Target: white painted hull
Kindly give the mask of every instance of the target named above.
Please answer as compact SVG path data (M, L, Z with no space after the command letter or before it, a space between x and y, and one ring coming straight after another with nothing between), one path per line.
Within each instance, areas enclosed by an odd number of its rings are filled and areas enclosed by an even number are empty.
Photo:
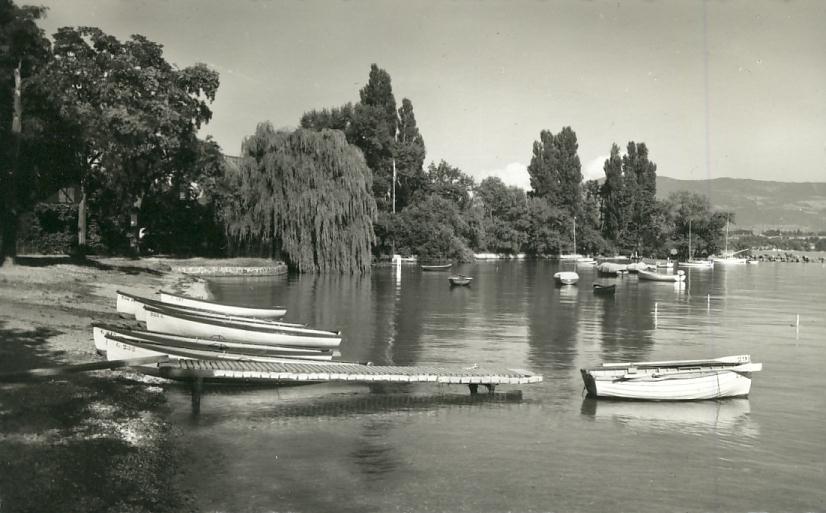
M96 349L101 354L107 354L111 336L123 339L156 343L166 341L185 344L206 350L229 352L269 351L280 353L287 357L329 361L335 356L340 356L337 350L314 349L285 346L259 345L236 342L211 338L197 338L164 333L148 332L141 330L130 330L113 327L93 326L93 337Z
M247 317L274 318L279 318L284 316L287 312L286 308L279 307L269 308L261 308L223 304L161 292L160 297L161 302L165 303L193 308L218 312L228 315Z
M553 275L554 279L558 282L564 285L572 285L577 283L579 279L579 275L575 272L567 271L558 272Z
M145 306L163 309L170 309L170 311L234 322L250 326L292 327L297 328L305 328L303 324L278 321L271 318L257 318L236 316L228 315L213 311L195 309L193 308L152 301L141 298L134 297L130 299L136 304L134 316L137 321L146 322L146 311Z
M106 356L108 361L165 355L173 359L185 359L222 360L249 361L275 363L291 363L309 361L301 358L274 356L260 356L242 355L231 353L223 353L215 351L179 351L161 346L139 346L137 341L132 345L128 341L107 339L107 347ZM148 365L154 367L155 363Z
M640 280L654 281L665 282L681 282L685 280L685 276L682 271L679 271L675 274L665 274L641 270L637 272Z
M715 262L711 260L692 260L694 259L683 262L680 262L678 265L681 267L704 268L713 268Z
M124 295L117 292L116 307L117 312L126 316L135 316L138 309L142 304L133 298L127 295Z
M750 391L752 373L762 369L762 364L747 363L739 365L700 366L672 369L622 367L582 369L581 373L589 396L603 398L614 398L644 400L674 401L715 399L729 397L746 397Z
M156 310L150 308L147 313L146 324L149 331L169 333L180 335L209 338L218 336L235 341L267 345L284 345L300 347L329 348L337 348L342 340L339 334L306 328L271 327L255 327L233 322L225 322L203 317L173 314Z
M742 264L747 264L747 258L729 257L721 257L719 258L712 258L715 264L733 265Z

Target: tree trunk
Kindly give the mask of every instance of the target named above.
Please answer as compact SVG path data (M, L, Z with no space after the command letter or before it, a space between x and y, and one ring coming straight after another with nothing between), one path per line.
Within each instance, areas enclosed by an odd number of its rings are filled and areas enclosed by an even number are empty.
M14 265L17 254L17 234L18 212L16 179L19 166L19 154L22 129L22 111L21 72L22 62L18 61L18 65L14 70L14 81L15 85L13 98L12 143L11 165L6 172L6 180L3 188L5 193L4 200L4 210L2 217L2 245L0 265L7 266Z
M86 203L87 199L85 187L81 183L80 188L81 197L78 206L78 250L81 254L85 251L87 228L87 212L86 214L87 207Z

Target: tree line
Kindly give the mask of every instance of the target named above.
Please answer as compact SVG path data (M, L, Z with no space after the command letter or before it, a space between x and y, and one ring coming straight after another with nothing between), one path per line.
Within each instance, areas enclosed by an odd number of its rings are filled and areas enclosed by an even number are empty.
M426 163L426 147L409 97L396 102L389 73L374 63L356 103L305 111L296 130L276 130L265 121L243 141L239 158L227 160L214 140L198 138L197 131L213 117L210 108L219 88L219 75L202 63L178 69L164 59L162 46L136 34L124 42L94 27L63 27L49 40L36 23L45 13L44 8L18 7L10 0L0 0L0 105L3 167L0 171L0 241L3 259L15 257L18 221L25 211L47 219L49 211L37 203L61 187L78 186L77 210L51 215L56 219L72 218L77 225L74 249L79 255L88 250L123 253L135 250L139 226L146 230L142 248L164 253L210 255L259 254L282 258L299 271L361 272L377 259L416 254L422 260L470 260L475 252L550 256L565 252L597 254L632 253L648 256L688 255L689 226L694 256L717 253L728 214L713 211L705 197L680 192L661 202L656 199L656 167L644 142L628 142L623 154L615 143L604 165L605 180L583 182L576 132L568 125L555 132L543 129L530 148L530 192L492 177L479 181L446 161Z

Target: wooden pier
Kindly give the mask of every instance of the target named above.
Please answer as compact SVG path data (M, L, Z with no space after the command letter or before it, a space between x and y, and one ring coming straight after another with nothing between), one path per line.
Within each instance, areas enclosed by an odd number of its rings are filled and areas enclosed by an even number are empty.
M272 363L220 360L189 360L181 359L158 363L158 373L161 377L192 382L192 410L197 413L200 408L200 398L204 381L219 381L280 384L293 384L331 382L371 384L390 383L423 383L467 385L471 393L476 395L479 385L486 387L489 393L493 393L497 384L511 385L540 383L544 377L525 370L478 367L466 367L382 366L338 363Z

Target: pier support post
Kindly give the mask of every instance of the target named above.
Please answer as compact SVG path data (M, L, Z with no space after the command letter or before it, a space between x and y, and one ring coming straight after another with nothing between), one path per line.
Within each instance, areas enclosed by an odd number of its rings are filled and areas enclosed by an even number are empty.
M496 385L494 384L485 384L484 386L486 387L489 395L490 395L494 394Z
M468 384L468 385L470 392L471 395L476 395L478 392L478 384Z
M200 412L200 406L201 398L203 387L203 377L198 376L193 379L192 384L192 390L191 403L192 411L193 415L198 415Z

